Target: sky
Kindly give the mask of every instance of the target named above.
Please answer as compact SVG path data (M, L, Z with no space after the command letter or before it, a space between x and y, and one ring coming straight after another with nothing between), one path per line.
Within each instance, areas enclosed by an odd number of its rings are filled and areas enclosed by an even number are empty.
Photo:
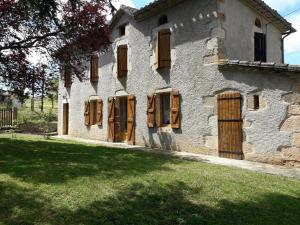
M300 4L300 0L263 0L268 4L274 9L276 10L283 16L287 15L295 10L299 9L299 10L292 14L286 17L287 20L293 24L293 27L299 31L287 37L285 41L285 62L291 64L296 64L300 65ZM133 7L140 8L149 3L153 0L115 0L118 7L121 4L127 5Z

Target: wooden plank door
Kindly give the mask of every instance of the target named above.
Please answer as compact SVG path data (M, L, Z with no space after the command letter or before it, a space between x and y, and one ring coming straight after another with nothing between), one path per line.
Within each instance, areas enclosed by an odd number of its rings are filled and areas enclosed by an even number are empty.
M242 126L241 103L242 99L240 93L236 92L226 92L218 96L218 127L219 149L219 153L220 157L235 159L243 159L244 157L242 149Z
M133 95L129 95L128 98L127 105L128 103L127 110L127 143L131 145L134 145L135 143L135 113L136 115L135 108L135 96Z
M63 106L63 135L68 135L69 131L69 103L64 103Z
M111 96L108 100L108 141L110 142L114 142L115 140L115 99L112 97Z

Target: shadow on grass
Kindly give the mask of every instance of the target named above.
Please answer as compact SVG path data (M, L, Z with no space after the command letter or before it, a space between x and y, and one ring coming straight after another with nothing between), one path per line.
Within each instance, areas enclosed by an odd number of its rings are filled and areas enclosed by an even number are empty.
M208 224L219 225L223 224L238 225L246 225L251 224L260 225L274 225L278 224L292 225L299 224L300 218L300 198L274 193L263 195L249 201L239 202L219 201L215 207L210 206L190 200L190 196L204 194L201 189L193 189L181 182L175 182L167 185L163 185L154 182L149 184L136 183L118 192L115 196L96 201L84 208L80 208L74 211L66 208L58 208L50 203L51 201L36 194L32 191L15 185L11 183L0 183L0 220L4 225L27 224L77 224L126 225L191 225Z
M27 182L38 183L61 183L73 178L81 177L96 176L100 179L116 179L128 176L138 176L154 170L170 170L163 165L169 162L179 162L179 160L166 157L159 157L150 154L119 149L95 146L89 146L81 144L47 141L30 141L0 138L0 173L4 173Z

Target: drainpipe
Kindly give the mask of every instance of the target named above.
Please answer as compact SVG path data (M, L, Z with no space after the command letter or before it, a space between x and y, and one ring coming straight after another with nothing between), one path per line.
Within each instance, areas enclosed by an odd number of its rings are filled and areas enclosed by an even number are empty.
M281 39L282 53L282 63L286 62L285 61L284 50L284 39L296 31L292 30L290 30L290 31L283 33L283 37Z

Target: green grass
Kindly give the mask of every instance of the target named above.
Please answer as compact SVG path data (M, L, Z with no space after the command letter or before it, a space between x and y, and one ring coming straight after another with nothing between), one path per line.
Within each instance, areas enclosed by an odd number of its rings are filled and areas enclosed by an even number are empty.
M201 224L274 225L295 225L300 223L300 181L287 178L251 172L244 170L196 162L186 161L175 158L153 154L61 141L47 141L35 136L22 136L12 139L7 135L0 135L0 224L10 225L19 224L55 224L60 225L81 224L158 225Z

